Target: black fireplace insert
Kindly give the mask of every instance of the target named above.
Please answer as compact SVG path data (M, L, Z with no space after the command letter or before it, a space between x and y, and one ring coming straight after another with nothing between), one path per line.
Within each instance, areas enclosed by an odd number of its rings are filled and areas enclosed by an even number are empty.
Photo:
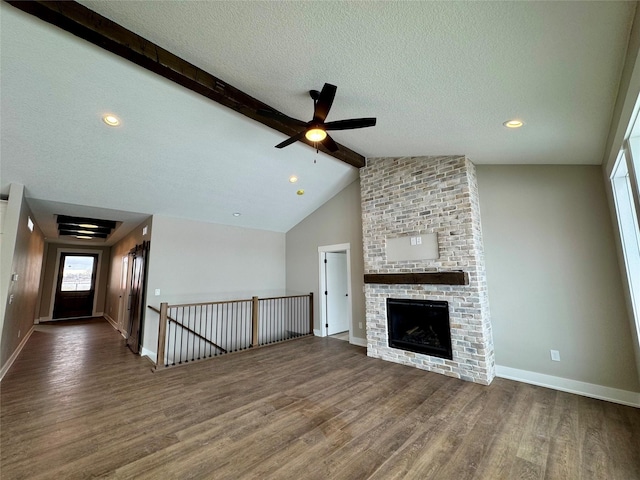
M405 299L397 299L387 298L388 339L390 347L448 359L452 359L452 350L449 317L448 302L440 301Z

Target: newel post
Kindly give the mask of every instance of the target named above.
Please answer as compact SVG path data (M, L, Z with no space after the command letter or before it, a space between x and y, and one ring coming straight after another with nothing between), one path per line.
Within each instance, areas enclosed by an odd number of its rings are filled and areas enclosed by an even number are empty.
M156 369L164 365L165 358L166 333L168 318L168 303L161 303L160 305L158 339L158 343L156 359Z
M310 292L309 297L309 323L310 321L309 328L309 334L313 334L314 330L314 304L313 299L314 295L313 292Z
M258 347L259 345L258 323L259 311L259 304L257 296L253 296L252 299L252 342L251 347Z

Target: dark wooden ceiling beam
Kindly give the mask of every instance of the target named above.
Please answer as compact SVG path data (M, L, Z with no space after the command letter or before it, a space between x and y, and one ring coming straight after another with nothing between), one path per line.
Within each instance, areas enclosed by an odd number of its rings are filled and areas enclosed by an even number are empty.
M61 28L102 48L109 51L231 109L280 132L290 137L300 132L276 119L259 115L257 111L263 109L278 111L272 107L256 99L192 64L116 23L73 1L4 1L23 11ZM321 143L317 149L335 158L358 168L365 166L365 157L340 144L337 152L329 152ZM315 148L312 143L304 138L303 142Z

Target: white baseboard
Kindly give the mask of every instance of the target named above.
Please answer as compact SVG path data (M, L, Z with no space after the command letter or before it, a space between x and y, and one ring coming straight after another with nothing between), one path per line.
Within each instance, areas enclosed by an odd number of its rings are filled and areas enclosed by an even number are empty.
M35 327L33 325L29 330L24 336L22 340L16 349L13 353L8 359L0 371L0 382L4 377L9 370L19 355L33 332Z
M314 336L321 337L322 335L322 333L320 329L314 329L313 332Z
M104 318L112 325L112 327L118 331L120 331L120 330L117 324L114 319L113 319L107 314L103 314Z
M154 364L156 363L156 352L154 352L143 347L142 346L141 353L140 351L141 356L146 356L150 359L151 359Z
M496 365L496 376L503 378L540 386L597 399L608 401L615 403L640 408L640 392L633 392L579 381L508 367Z
M120 329L115 320L111 318L108 314L103 314L104 318L109 322L114 329L120 333L122 337L126 340L128 336L126 332Z
M367 347L367 340L363 338L357 337L350 337L349 342L351 344L363 347Z
M50 316L47 316L43 317L39 317L36 321L36 323L47 322L52 320L52 317Z

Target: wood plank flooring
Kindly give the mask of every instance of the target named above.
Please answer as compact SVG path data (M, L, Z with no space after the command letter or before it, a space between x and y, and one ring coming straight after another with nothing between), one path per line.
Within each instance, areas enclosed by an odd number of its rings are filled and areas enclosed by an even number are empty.
M536 479L627 480L640 479L640 410L502 379L486 387L367 357L364 349L335 339L310 337L153 374L148 361L129 352L122 338L105 320L101 320L38 326L15 364L0 385L0 478L5 479L82 479L86 478L147 479L443 479Z

